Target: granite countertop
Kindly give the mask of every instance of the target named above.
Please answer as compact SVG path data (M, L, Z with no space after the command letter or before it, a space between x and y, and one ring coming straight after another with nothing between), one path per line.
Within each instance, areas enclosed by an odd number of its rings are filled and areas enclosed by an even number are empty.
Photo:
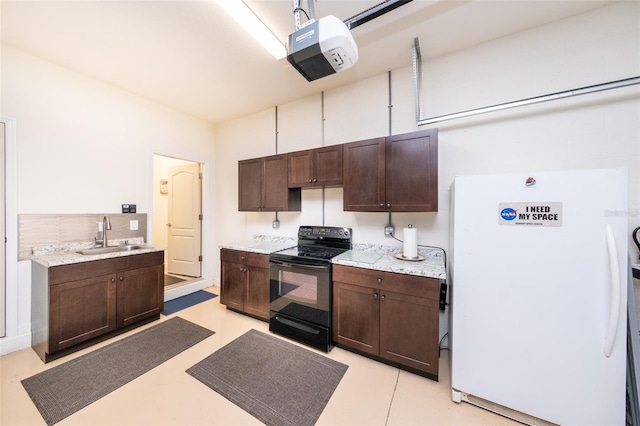
M82 242L36 247L32 249L33 257L32 255L31 260L47 267L51 267L113 258L159 251L164 251L164 247L156 247L144 244L144 238L141 237L124 240L113 240L109 242L110 246L129 244L133 244L142 246L140 249L118 252L89 255L78 254L77 251L92 248L95 244L92 242Z
M333 258L331 263L363 268L446 280L446 272L443 251L435 248L418 248L419 255L424 256L424 260L416 261L408 261L397 259L394 254L403 252L401 247L365 244L354 244L352 249ZM265 235L254 235L252 239L226 244L222 244L218 247L222 248L267 254L293 247L297 245L297 239L288 237L276 237Z
M245 240L232 243L224 244L219 245L219 248L231 249L264 254L270 254L274 252L297 246L297 239L289 237L277 237L265 235L254 235L252 240Z
M434 248L418 248L418 254L424 256L424 260L414 261L401 260L393 256L397 253L402 253L402 247L380 246L361 244L354 244L353 250L348 251L337 256L332 259L332 263L336 264L410 275L446 280L445 256L442 250Z

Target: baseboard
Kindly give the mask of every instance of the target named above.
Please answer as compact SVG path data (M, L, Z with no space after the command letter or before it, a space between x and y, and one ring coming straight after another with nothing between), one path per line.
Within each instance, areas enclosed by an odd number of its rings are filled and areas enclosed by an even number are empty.
M183 285L164 291L164 302L180 297L187 295L211 286L213 285L212 279L203 279L201 280L187 283Z
M16 336L12 336L8 337L0 338L0 356L4 356L4 355L31 347L31 334L27 333Z

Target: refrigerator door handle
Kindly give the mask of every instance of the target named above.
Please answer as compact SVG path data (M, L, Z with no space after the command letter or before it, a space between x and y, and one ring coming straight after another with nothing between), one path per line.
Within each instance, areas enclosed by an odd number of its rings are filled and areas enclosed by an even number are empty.
M616 338L620 308L620 302L621 284L618 259L614 235L612 225L607 223L606 234L607 244L611 274L611 296L609 321L604 346L604 353L606 357L610 357L611 355Z

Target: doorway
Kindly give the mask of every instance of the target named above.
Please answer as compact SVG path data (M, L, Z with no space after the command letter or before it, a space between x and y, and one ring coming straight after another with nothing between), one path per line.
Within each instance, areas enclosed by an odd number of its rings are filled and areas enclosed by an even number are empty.
M192 161L154 154L153 165L153 227L152 231L154 245L166 247L165 258L165 290L182 286L202 277L202 164Z

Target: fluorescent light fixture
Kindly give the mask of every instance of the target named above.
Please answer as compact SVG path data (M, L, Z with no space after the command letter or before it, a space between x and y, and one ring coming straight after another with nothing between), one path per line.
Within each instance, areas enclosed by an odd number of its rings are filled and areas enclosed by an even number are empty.
M271 31L252 11L242 0L215 0L217 4L221 7L232 17L257 41L277 60L284 58L286 55L286 50L283 44Z

